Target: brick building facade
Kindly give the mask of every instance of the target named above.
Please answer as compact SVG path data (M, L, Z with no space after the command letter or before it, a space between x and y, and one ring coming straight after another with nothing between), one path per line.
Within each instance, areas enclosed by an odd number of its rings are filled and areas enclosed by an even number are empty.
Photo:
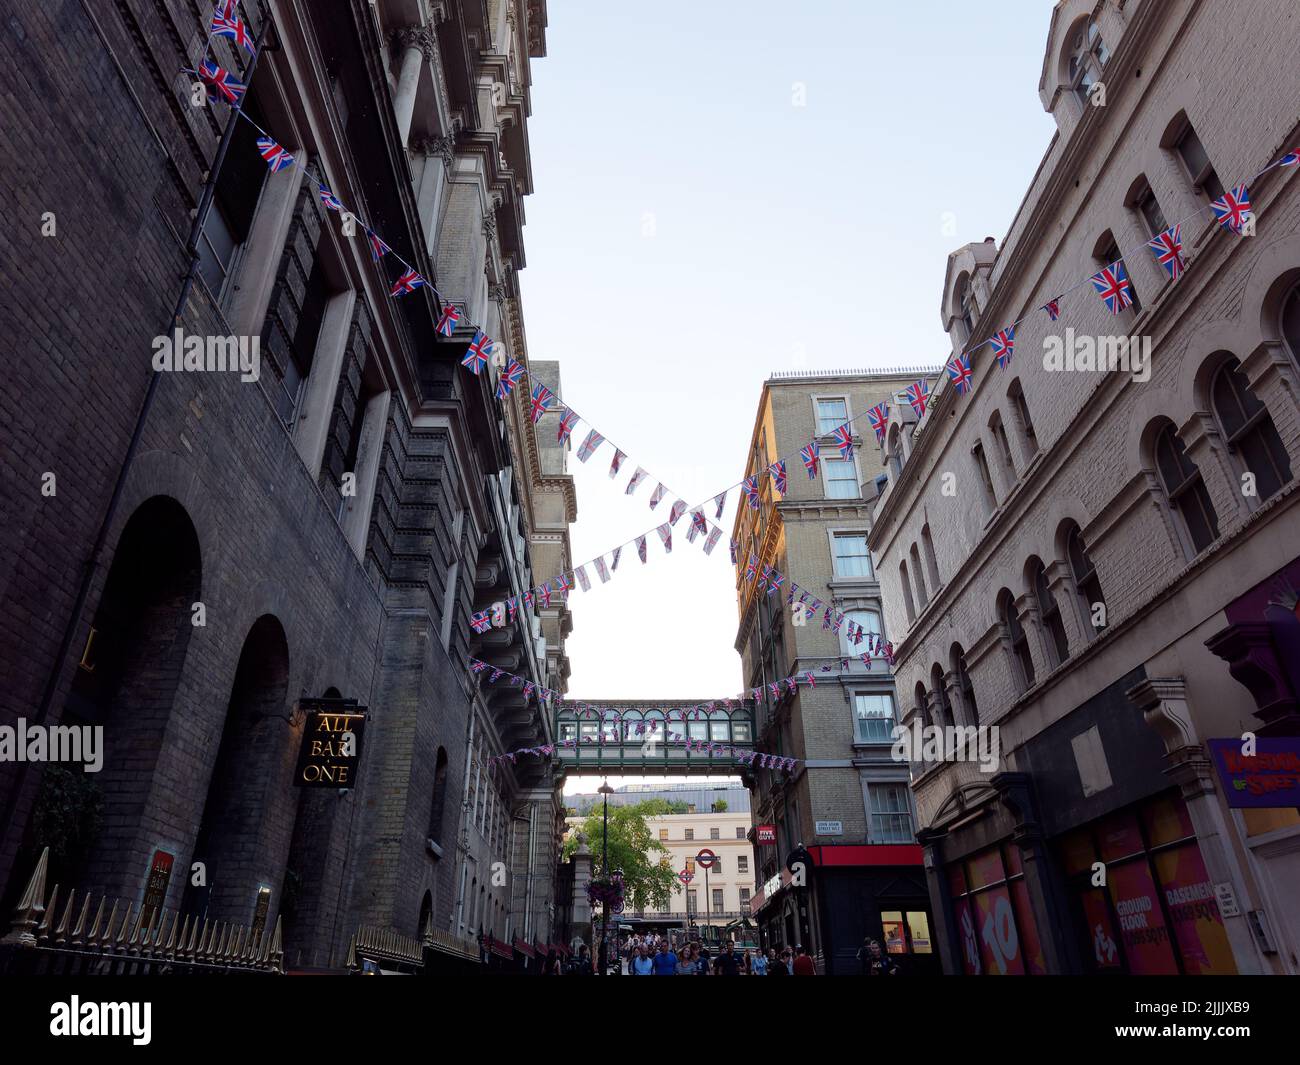
M567 563L575 490L528 417L526 389L499 403L492 370L476 378L458 368L475 323L528 366L516 273L524 267L522 198L532 190L527 134L531 59L544 55L545 0L349 0L324 8L270 0L240 5L252 34L271 24L257 59L205 34L210 5L167 2L29 7L6 16L0 146L14 180L6 199L0 317L19 374L1 392L7 519L0 530L5 696L0 723L103 725L106 749L102 773L32 763L0 765L0 881L12 903L44 846L51 845L51 879L115 896L138 913L156 853L175 861L162 905L222 921L280 928L289 966L338 966L360 925L416 937L547 940L562 807L548 769L536 762L486 774L488 756L549 738L550 718L515 689L482 691L464 666L471 654L563 692L567 610L523 611L507 627L473 635L468 615L549 577ZM190 262L186 236L231 112L223 105L195 105L190 74L204 54L249 82L244 111L307 166L268 174L251 123L237 122L196 251L199 273L177 322L169 320ZM356 787L337 791L292 786L303 726L300 698L348 697L369 708ZM192 336L254 338L262 347L257 381L227 372L161 373L129 463L124 460L150 380L153 339L177 326ZM392 300L392 257L373 263L364 231L321 207L321 181L432 284ZM449 338L433 332L444 298L462 308L461 327ZM206 887L190 882L194 862L207 869Z
M1236 809L1209 759L1208 739L1299 734L1297 669L1284 649L1295 637L1296 469L1300 467L1300 203L1295 169L1273 170L1250 186L1257 233L1239 238L1216 225L1209 201L1258 172L1297 142L1298 73L1286 61L1300 33L1292 10L1262 0L1234 5L1229 23L1213 3L1063 0L1053 8L1039 95L1059 126L1004 241L969 244L948 257L941 312L956 354L1023 316L1010 367L998 369L987 346L973 354L974 392L962 397L945 381L909 443L905 478L891 484L876 507L870 543L878 564L906 723L997 729L1002 761L991 774L969 760L916 760L912 779L940 950L948 972L1297 972L1300 935L1295 886L1300 875L1300 815L1292 809ZM1150 340L1149 378L1139 372L1049 369L1053 344L1120 335ZM1139 302L1114 317L1086 284L1061 299L1059 321L1035 310L1123 254ZM1172 281L1143 243L1180 219L1187 271Z

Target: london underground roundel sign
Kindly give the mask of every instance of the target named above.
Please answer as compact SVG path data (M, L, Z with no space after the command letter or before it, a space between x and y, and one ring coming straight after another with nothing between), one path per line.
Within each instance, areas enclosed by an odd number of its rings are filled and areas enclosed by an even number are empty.
M688 884L692 882L694 878L694 874L684 869L677 875L679 879L683 884Z
M716 861L716 855L710 849L702 849L696 856L696 862L701 866L707 869L711 867Z

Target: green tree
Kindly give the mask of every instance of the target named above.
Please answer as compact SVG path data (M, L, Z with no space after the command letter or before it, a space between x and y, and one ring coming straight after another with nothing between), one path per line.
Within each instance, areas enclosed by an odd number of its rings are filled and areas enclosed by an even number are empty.
M727 811L728 807L727 801L724 799L717 799L712 805L713 812L722 813Z
M676 873L667 861L668 850L651 832L647 818L668 813L670 804L664 800L656 799L633 805L609 807L608 870L622 869L629 909L667 911L673 891L679 889ZM593 859L595 875L600 875L604 841L603 807L596 806L583 824L581 830ZM566 840L563 854L568 859L578 846L577 834L573 834Z

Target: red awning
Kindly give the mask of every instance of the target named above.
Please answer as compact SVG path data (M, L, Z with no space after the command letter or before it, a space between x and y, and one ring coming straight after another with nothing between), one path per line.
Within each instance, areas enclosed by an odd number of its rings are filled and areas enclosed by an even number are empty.
M488 935L485 939L485 946L489 952L497 955L505 959L512 959L513 955L511 948L508 945Z
M536 952L533 946L522 940L517 937L513 941L513 945L516 950L528 957L532 958L536 956Z

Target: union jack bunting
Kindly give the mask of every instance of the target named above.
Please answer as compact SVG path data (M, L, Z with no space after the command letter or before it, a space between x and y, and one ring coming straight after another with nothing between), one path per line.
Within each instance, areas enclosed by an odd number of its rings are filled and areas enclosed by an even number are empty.
M669 524L665 523L656 528L659 534L663 543L666 553L670 553L672 549L672 530Z
M639 557L643 564L647 562L647 550L646 545L647 537L643 535L637 538L636 544Z
M1239 235L1252 217L1248 187L1244 184L1235 187L1218 199L1212 201L1211 206L1220 224L1226 229Z
M868 409L867 414L869 423L875 432L878 443L883 440L886 432L889 412L888 404L882 402ZM851 455L851 448L849 454Z
M323 206L328 209L341 212L345 210L344 206L334 193L323 182L318 184L319 196Z
M730 555L730 561L733 566L737 564L737 552L739 545L738 541L732 538L729 543Z
M238 8L236 0L219 0L214 9L210 26L210 34L228 38L234 41L236 45L243 48L250 54L255 54L255 46L253 38L247 31L245 25L238 15Z
M777 699L780 695L781 681L769 683L768 687L773 699Z
M684 501L678 500L673 503L670 511L669 520L670 525L675 526L676 522L686 512L687 505Z
M844 621L844 615L837 612L834 616L834 619L832 627L832 631L838 635Z
M1089 278L1096 291L1112 314L1117 315L1132 304L1132 287L1127 275L1123 261L1120 260Z
M1048 301L1041 309L1047 312L1051 321L1055 321L1059 319L1060 309L1059 303L1060 297Z
M533 604L533 591L530 589L524 592L522 597L522 603L525 608L531 608Z
M708 526L702 509L692 511L692 526L695 531L700 534L706 533Z
M871 656L869 652L864 652L859 656L865 667L870 671L871 665Z
M923 417L927 408L930 392L928 384L923 378L906 387L905 396L919 419Z
M760 590L766 586L772 574L773 569L772 565L764 565L758 580L757 586Z
M637 467L625 490L625 494L633 494L646 475L646 473L642 468Z
M778 591L784 582L786 577L778 571L774 571L769 580L768 594L770 595Z
M594 563L598 576L603 584L609 581L610 575L609 570L602 555L596 559Z
M797 688L797 681L795 678L791 677L785 679L783 683L785 684L787 693L793 693Z
M692 544L702 530L707 527L703 520L702 512L692 512L692 519L687 528L687 542ZM695 521L698 517L699 521Z
M548 582L537 589L537 598L543 608L549 608L551 604L551 590Z
M524 687L524 693L525 699L530 698L535 687L535 685L531 682L525 682ZM545 752L549 754L551 752Z
M849 461L853 456L852 431L847 423L838 427L832 434L835 443L839 448L844 459Z
M581 587L582 591L586 592L590 590L590 582L585 570L585 566L578 566L575 572L578 582Z
M758 561L756 556L751 553L747 565L744 580L753 580L757 575L757 571Z
M489 676L489 683L495 683L499 678L505 674L505 671L498 668L493 668Z
M822 601L818 598L814 597L810 607L810 612L815 615L822 605Z
M470 620L473 631L477 633L486 632L491 626L491 612L486 610L472 614Z
M491 340L480 330L476 331L463 359L461 365L477 375L486 364L493 347Z
M506 605L510 621L513 622L518 611L517 598L515 597L511 597L506 600Z
M1285 167L1294 166L1300 163L1300 149L1296 149L1285 154L1279 161L1279 165Z
M207 98L213 102L222 101L232 106L238 106L246 90L246 85L234 78L232 74L210 61L204 61L197 72L207 88Z
M371 251L373 261L377 262L382 258L384 254L391 250L381 238L372 230L367 227L367 235L368 241Z
M791 581L791 582L786 601L788 605L794 605L794 596L799 590L798 586L796 582Z
M785 460L779 460L769 466L768 471L772 478L775 490L783 497L787 493L788 483Z
M827 605L824 611L822 628L825 630L830 629L831 625L831 609L829 605Z
M448 337L452 336L458 324L461 314L460 309L449 303L444 305L435 328L437 333ZM547 396L551 394L546 391ZM533 393L536 394L536 388Z
M541 418L551 406L554 395L544 384L538 383L532 388L530 411L532 420L535 425L539 423Z
M481 661L476 659L470 659L470 669L475 674L483 672L487 668L487 663Z
M973 376L969 356L964 354L956 356L947 363L945 367L950 379L954 385L958 394L965 394L971 389Z
M621 546L615 548L613 552L610 566L611 570L616 570L621 554Z
M557 441L561 444L567 443L574 429L580 420L578 414L574 411L567 408L561 416L557 433Z
M1164 267L1171 280L1177 280L1186 267L1182 255L1182 246L1180 234L1181 224L1179 223L1159 234L1146 243L1152 250L1158 263Z
M405 270L395 282L390 291L390 296L399 297L414 291L425 284L425 280L414 270ZM491 346L489 341L489 351Z
M294 157L270 137L262 136L257 139L256 143L260 154L268 166L271 173L276 173L290 166L294 161Z
M554 578L555 591L563 598L573 587L568 574L562 574Z
M748 503L751 509L758 509L760 504L760 498L758 488L758 476L756 475L745 479L742 484L742 489L744 492Z
M580 461L585 463L604 440L604 437L593 428L588 434L578 451L577 456Z
M499 401L512 393L514 387L522 380L525 372L523 366L515 360L511 359L500 375L496 392L496 397Z
M727 493L725 490L713 499L716 506L715 516L715 520L721 520Z
M704 552L707 556L711 553L721 536L721 531L718 527L714 526L710 530L703 547Z
M649 503L650 510L654 510L666 494L666 490L662 483L658 483L651 495Z
M805 672L805 677L810 687L816 688L815 675L810 671Z
M801 449L801 457L810 480L817 477L820 448L819 443L814 440Z
M615 449L615 453L610 465L609 476L612 479L617 475L626 456L619 450Z
M1006 369L1012 359L1014 345L1015 329L1014 324L996 332L989 342L998 365L1001 369Z

